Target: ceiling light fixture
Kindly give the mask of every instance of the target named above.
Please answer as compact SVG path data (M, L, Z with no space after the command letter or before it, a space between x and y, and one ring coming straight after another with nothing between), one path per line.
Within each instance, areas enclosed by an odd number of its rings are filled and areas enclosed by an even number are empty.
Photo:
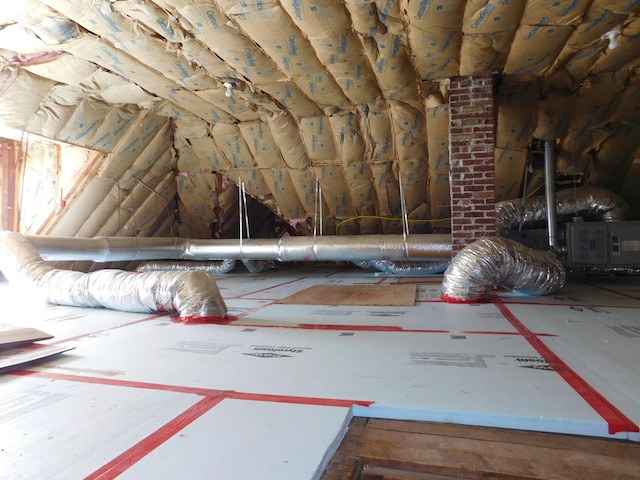
M223 85L224 86L226 90L225 95L227 97L232 97L233 93L233 88L234 90L235 86L233 83L229 82L224 82Z
M621 34L621 30L615 29L606 33L601 37L609 41L608 48L608 49L612 50L614 49L619 45L617 37Z
M114 12L113 11L111 4L115 2L117 0L102 0L101 6L100 9L101 13L105 15L109 15Z

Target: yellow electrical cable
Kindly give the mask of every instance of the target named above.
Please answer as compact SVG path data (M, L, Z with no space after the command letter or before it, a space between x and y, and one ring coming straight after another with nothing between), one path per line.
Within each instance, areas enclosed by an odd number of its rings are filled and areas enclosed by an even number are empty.
M362 215L351 217L340 222L336 226L336 235L338 233L340 226L351 221L362 219L375 219L391 221L400 221L404 220L400 217L368 216L370 215ZM415 223L432 223L444 221L451 221L451 216L446 218L436 219L408 219L408 222Z

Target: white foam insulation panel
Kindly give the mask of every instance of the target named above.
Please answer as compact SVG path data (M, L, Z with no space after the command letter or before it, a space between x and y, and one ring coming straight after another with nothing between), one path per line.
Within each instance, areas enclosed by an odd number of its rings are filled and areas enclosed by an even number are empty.
M536 139L558 139L558 172L618 192L633 206L640 206L636 185L640 176L634 157L640 143L639 2L631 0L247 0L23 0L4 2L0 18L0 123L107 153L91 182L45 233L64 235L169 235L208 237L225 213L235 205L229 187L243 181L247 192L304 233L307 219L315 217L315 182L321 186L326 233L332 233L343 220L338 234L399 233L401 208L400 191L404 193L409 217L413 231L448 230L448 222L427 222L449 217L448 154L449 78L484 73L497 75L496 193L499 201L534 192L541 184L541 164L525 174ZM168 227L168 206L177 194L181 225ZM233 85L230 97L224 83Z
M217 280L232 315L217 324L190 325L172 322L169 316L43 305L15 287L0 283L1 317L19 327L43 330L55 337L37 344L65 352L0 374L1 470L7 478L124 478L189 476L195 478L273 478L297 480L318 478L341 439L352 416L446 422L640 441L640 404L638 343L640 339L640 289L633 279L594 278L587 281L572 280L560 295L537 298L501 294L486 304L447 304L439 300L439 277L416 281L415 305L283 304L279 301L314 286L390 286L400 279L356 270L317 267L264 274L232 273Z

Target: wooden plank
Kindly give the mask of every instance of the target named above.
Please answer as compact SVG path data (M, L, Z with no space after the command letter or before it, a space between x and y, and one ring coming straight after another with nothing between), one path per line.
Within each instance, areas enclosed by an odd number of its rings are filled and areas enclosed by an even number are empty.
M35 343L20 347L4 349L0 350L0 372L10 369L65 352L75 348L74 346L64 345L50 345Z
M441 285L443 279L442 274L438 276L433 276L411 277L402 277L397 279L397 284L416 284L437 285Z
M357 480L465 480L469 477L461 477L457 475L442 475L430 473L416 472L410 472L403 470L366 465L362 469L357 476Z
M640 479L640 445L623 441L578 437L566 435L532 433L535 441L531 442L531 432L417 422L376 420L371 419L363 426L350 426L341 445L321 480L334 480L348 478L363 480L414 480L504 478L527 479L574 479L591 480L611 478ZM354 477L344 477L335 474L334 460L344 463L346 459L358 458L362 468ZM393 430L395 424L400 430Z
M367 428L396 431L401 432L473 439L561 449L578 450L595 454L634 459L640 454L640 445L633 443L579 436L560 435L548 433L451 424L379 419L368 419Z
M415 306L416 284L401 285L395 284L386 284L384 285L316 285L285 298L276 303L285 304L330 305L375 306Z
M17 182L16 175L16 162L19 146L18 142L8 139L0 138L0 207L1 211L0 222L0 230L17 231L18 227L18 207L16 191L16 186Z
M34 328L25 327L2 323L0 323L0 348L13 347L39 341L53 338L54 336Z

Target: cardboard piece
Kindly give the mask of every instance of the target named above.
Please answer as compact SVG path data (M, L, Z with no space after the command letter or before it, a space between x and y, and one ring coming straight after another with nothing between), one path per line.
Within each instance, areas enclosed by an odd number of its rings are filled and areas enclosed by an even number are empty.
M416 285L392 285L317 285L280 300L277 302L283 304L328 305L368 305L391 306L411 306L415 304L416 290Z
M16 347L42 340L52 339L54 336L34 328L26 327L4 323L0 323L0 348L3 349L9 347Z
M0 348L0 372L56 355L73 349L73 346L53 345L40 344L36 343L32 343L25 346L20 347Z

